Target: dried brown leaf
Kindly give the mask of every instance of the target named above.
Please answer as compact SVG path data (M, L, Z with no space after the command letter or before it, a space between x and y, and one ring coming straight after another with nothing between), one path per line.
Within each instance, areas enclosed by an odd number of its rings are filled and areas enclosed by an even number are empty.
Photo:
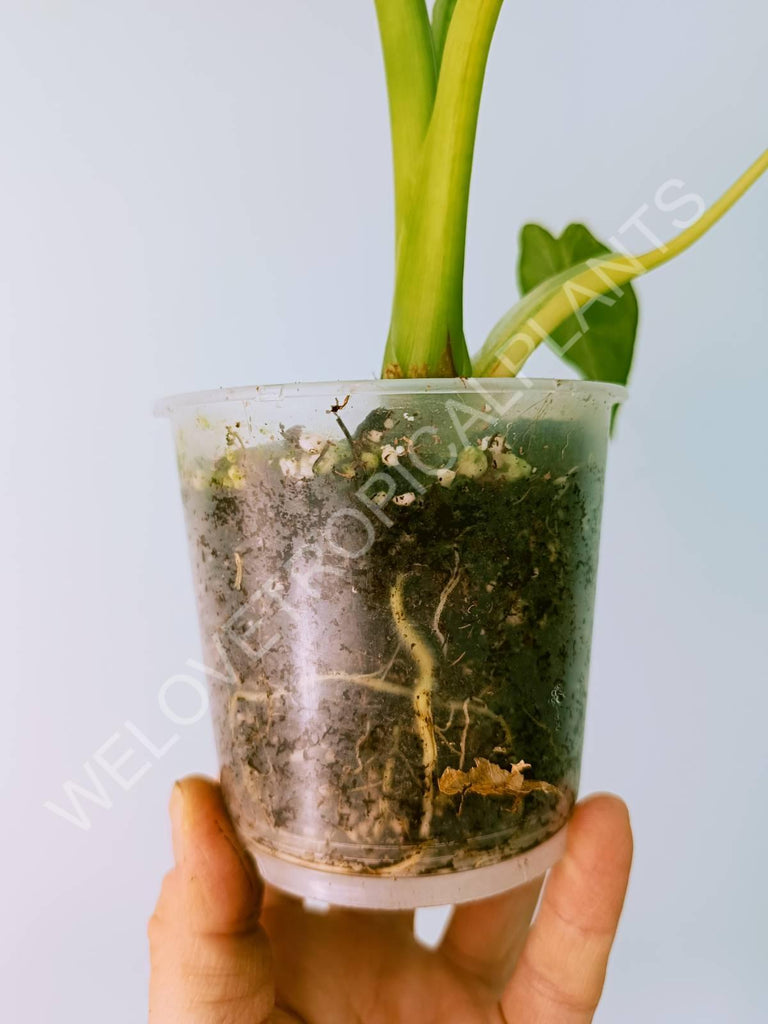
M439 791L446 795L453 795L475 793L481 796L508 796L519 797L536 790L553 793L559 793L557 787L543 781L525 779L523 772L531 766L522 760L506 769L483 758L476 758L473 767L467 772L447 767L438 780Z

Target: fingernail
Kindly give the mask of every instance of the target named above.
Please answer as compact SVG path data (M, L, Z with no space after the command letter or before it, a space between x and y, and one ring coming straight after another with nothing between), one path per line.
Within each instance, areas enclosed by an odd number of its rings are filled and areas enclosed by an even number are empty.
M185 800L182 782L177 781L173 788L169 808L172 830L172 839L174 854L177 863L181 860L183 845L184 821L184 804Z

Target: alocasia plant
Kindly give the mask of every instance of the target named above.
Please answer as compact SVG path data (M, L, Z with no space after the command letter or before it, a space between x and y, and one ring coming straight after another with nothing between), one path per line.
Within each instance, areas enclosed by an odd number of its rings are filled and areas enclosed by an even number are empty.
M630 373L638 318L637 300L629 282L676 256L704 234L768 168L768 150L699 219L666 245L637 256L612 252L579 223L568 226L558 239L537 224L526 225L521 234L519 282L523 299L500 319L475 357L471 359L463 331L463 280L468 201L477 121L486 62L503 0L435 0L430 18L425 0L375 0L382 40L389 96L394 160L396 220L396 266L394 300L383 368L384 377L514 376L542 340L552 346L567 363L588 379L625 384Z
M172 402L208 664L221 664L212 691L225 792L242 837L268 880L301 896L324 894L349 905L395 908L452 899L446 876L462 872L461 899L492 895L547 869L556 858L578 789L608 421L620 390L605 385L483 381L479 395L459 380L426 385L417 381L348 384L345 398L329 385L245 389ZM437 0L430 13L425 0L375 0L383 43L394 151L396 254L394 299L383 370L384 377L513 377L543 341L585 378L623 384L630 373L638 316L632 280L668 260L699 238L768 167L768 152L719 200L670 243L636 256L613 252L580 223L567 226L558 237L534 223L522 229L519 262L520 301L500 319L473 360L464 337L462 297L470 178L484 71L502 0Z

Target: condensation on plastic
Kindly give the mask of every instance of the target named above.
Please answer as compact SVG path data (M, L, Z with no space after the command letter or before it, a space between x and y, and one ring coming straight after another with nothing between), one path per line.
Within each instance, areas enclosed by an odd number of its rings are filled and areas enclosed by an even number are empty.
M475 900L523 883L548 869L563 851L566 822L578 788L606 447L611 413L625 391L612 385L556 380L449 380L437 379L249 387L173 397L158 403L157 412L172 419L224 792L238 832L269 882L292 893L342 905L399 908ZM496 789L471 788L470 770L475 762L497 765ZM465 788L445 782L461 770Z

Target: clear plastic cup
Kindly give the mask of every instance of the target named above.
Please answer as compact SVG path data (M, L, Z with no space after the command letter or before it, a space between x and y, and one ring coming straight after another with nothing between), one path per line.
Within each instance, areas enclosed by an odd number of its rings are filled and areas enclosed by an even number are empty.
M169 398L158 407L173 423L225 798L240 836L268 881L289 892L342 905L396 908L452 903L489 896L543 873L560 855L579 780L607 439L612 410L625 397L622 387L586 382L519 379L459 380L436 379L250 387Z

